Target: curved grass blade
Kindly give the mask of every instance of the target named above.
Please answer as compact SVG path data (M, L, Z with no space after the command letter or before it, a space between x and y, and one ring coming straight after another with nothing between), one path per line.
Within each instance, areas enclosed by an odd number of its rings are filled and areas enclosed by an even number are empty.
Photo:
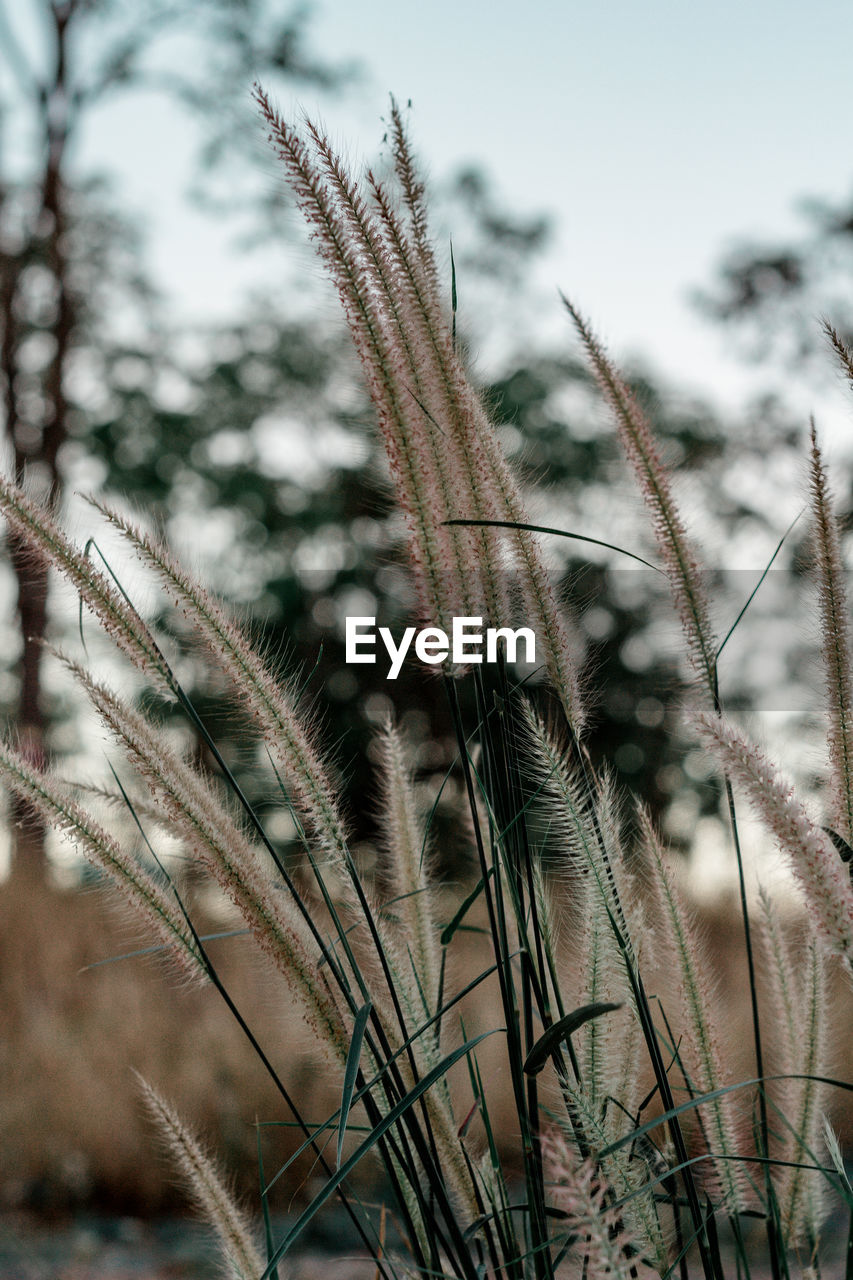
M823 826L822 829L825 834L829 836L841 859L848 867L852 879L853 877L853 849L841 835L827 826Z
M482 526L504 528L554 535L595 545L618 552L665 576L664 571L642 557L626 549L592 537L552 527L509 521L456 518L442 523L447 526L462 526L477 527Z
M108 965L145 956L165 953L168 949L163 943L150 946L111 956L92 962L82 967L78 972L83 973ZM224 939L249 936L250 932L247 927L208 934L199 935L199 941L203 943Z
M604 1148L597 1153L599 1160L607 1157L673 1119L705 1104L716 1100L731 1092L756 1086L760 1087L770 1082L796 1080L809 1080L841 1089L848 1092L853 1092L853 1083L823 1076L798 1073L788 1073L747 1079L692 1098L687 1101L656 1116Z
M272 1256L274 1246L268 1199L268 1192L265 1177L261 1141L261 1126L256 1125L257 1150L258 1169L266 1250L266 1255L268 1259ZM275 1268L271 1273L271 1280L278 1280L278 1272Z
M698 1155L689 1157L687 1161L672 1165L663 1172L654 1175L608 1206L614 1212L621 1210L639 1197L660 1186L665 1185L667 1181L686 1167L692 1167L718 1160L764 1165L773 1168L791 1168L831 1176L832 1170L821 1164L785 1160L755 1155L725 1155L719 1152L705 1151ZM746 1208L739 1211L740 1217L764 1217L763 1210L755 1208ZM835 1188L837 1184L833 1179L829 1184Z
M802 514L802 510L790 524L780 539L772 555L753 590L718 648L714 660L717 661L731 636L747 611L770 570L784 543Z
M469 1224L463 1233L465 1238L470 1240L488 1223L498 1219L498 1211L492 1211L482 1215ZM545 1211L547 1217L558 1220L564 1220L569 1218L568 1212L553 1206L547 1205ZM531 1207L526 1201L507 1205L509 1212L520 1213L529 1211Z
M461 1058L470 1052L476 1045L497 1032L491 1029L466 1042L448 1055L429 1072L401 1099L372 1131L370 1135L335 1173L326 1185L303 1212L276 1250L260 1280L269 1280L277 1264L323 1205L327 1202L362 1159L391 1128L406 1114L425 1092L443 1076Z
M452 239L450 245L451 285L452 336L452 346L455 352L457 348L457 314L458 304L457 281L455 262L453 251Z
M452 919L445 927L440 936L440 942L442 947L448 946L469 910L482 892L485 885L485 878L481 877L477 885L466 897L454 915ZM488 874L492 874L491 869Z
M623 1007L621 1003L603 1002L594 1002L579 1008L553 1023L533 1046L524 1063L523 1069L526 1075L532 1076L541 1072L549 1058L556 1048L587 1022Z
M347 1128L347 1124L358 1072L364 1034L373 1005L368 1001L357 1012L345 1068L337 1143L336 1168L340 1169L343 1144Z
M125 588L107 560L94 537L90 537L86 542L84 548L84 555L88 560L90 551L94 549L115 586L127 605L141 625L147 631L147 627ZM175 681L175 677L170 665L166 660L159 646L151 636L150 641L154 651L162 664L163 674L172 686ZM89 656L83 633L83 601L81 596L79 603L79 613L78 622L80 638L84 652Z
M448 1012L495 972L497 966L491 965L457 993L410 1036L380 1068L353 1096L353 1104L360 1102L380 1082L391 1067L409 1048L413 1043L433 1025L438 1023ZM313 1131L280 1168L269 1182L267 1188L268 1192L305 1151L309 1149L320 1136L336 1124L340 1114L336 1111L324 1121L312 1126ZM349 1132L372 1132L372 1127L349 1125ZM267 1122L278 1124L282 1122Z

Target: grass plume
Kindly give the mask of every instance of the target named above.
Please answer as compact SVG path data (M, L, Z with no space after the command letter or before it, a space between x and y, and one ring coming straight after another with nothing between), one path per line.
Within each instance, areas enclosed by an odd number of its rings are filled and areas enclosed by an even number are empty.
M700 712L695 716L695 724L704 741L736 782L743 787L753 807L776 838L787 858L808 904L814 924L826 947L843 959L849 969L853 963L853 891L848 873L830 839L812 819L794 793L794 788L780 774L760 749L750 742L744 733L725 720Z
M628 385L614 367L600 342L585 319L565 296L562 301L578 332L600 387L613 414L626 455L635 473L640 490L649 510L660 555L668 577L675 604L694 666L712 696L716 697L716 643L710 616L710 606L701 576L700 567L673 495L671 481L649 422Z
M149 1083L139 1076L138 1083L143 1100L173 1160L181 1172L185 1184L204 1218L214 1230L219 1240L222 1258L233 1280L258 1280L265 1270L265 1265L255 1245L250 1225L233 1200L215 1163L196 1137L167 1102Z
M823 458L819 447L815 425L812 420L810 432L810 492L814 529L814 562L821 616L822 650L829 724L829 752L832 782L833 810L830 822L847 841L853 839L853 681L851 677L851 646L848 601L837 526L833 511Z

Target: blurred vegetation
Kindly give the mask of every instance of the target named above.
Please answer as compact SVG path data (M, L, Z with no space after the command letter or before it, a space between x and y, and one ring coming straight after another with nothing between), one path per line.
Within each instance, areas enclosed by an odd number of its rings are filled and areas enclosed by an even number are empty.
M721 260L714 286L697 292L697 302L714 319L730 327L736 335L742 352L755 360L788 362L826 377L833 366L825 359L825 348L816 316L828 316L846 345L853 339L853 311L848 283L853 269L853 195L837 204L813 196L800 202L801 235L775 241L746 240L732 247Z
M253 75L329 88L340 84L353 70L318 63L306 50L304 11L297 9L282 17L262 0L216 0L202 7L186 1L148 0L130 6L119 0L33 0L25 5L0 4L0 296L0 391L7 465L45 495L58 493L68 468L68 440L84 441L88 422L86 386L115 365L112 340L117 317L130 310L150 329L152 296L134 229L111 202L103 174L81 172L74 158L88 120L124 93L161 93L202 121L206 167L233 156L239 128L237 108ZM48 711L43 690L42 642L47 632L47 576L12 544L19 614L19 690L14 713L18 735L36 759L44 758ZM43 870L45 832L34 815L17 810L18 861Z
M40 0L48 34L39 68L7 42L17 93L32 113L32 165L20 178L0 172L0 348L5 430L17 472L43 491L57 491L67 474L91 476L204 553L214 587L234 601L326 713L362 839L371 838L368 734L391 709L414 730L423 775L441 777L454 750L440 686L410 665L392 686L380 664L351 672L343 663L343 618L369 612L394 629L407 612L407 584L398 559L401 525L391 503L383 459L347 343L319 305L293 311L286 300L251 299L232 323L194 334L171 332L145 273L144 239L112 203L107 185L92 175L77 176L67 149L87 111L119 91L156 88L205 121L197 193L219 219L236 209L258 236L293 234L272 183L250 212L234 197L233 171L241 135L234 106L256 74L333 89L352 76L351 69L327 67L311 53L304 10L276 25L259 1L216 0L199 23L195 6ZM664 818L673 796L691 792L695 815L716 812L714 786L684 774L677 740L677 694L685 673L657 633L659 590L651 573L637 575L577 543L551 539L555 569L580 619L578 637L606 691L590 746ZM586 368L567 346L559 353L531 349L522 329L482 389L529 491L535 520L634 548L644 522L627 490L615 443ZM631 377L683 481L702 469L693 509L719 549L754 539L771 550L780 527L779 490L791 473L743 484L767 459L798 451L802 432L773 401L750 407L738 422L724 422L702 403L658 385L653 373L635 371ZM520 219L497 203L487 178L472 166L438 191L439 234L446 242L453 229L462 331L474 347L501 308L507 333L521 314L530 264L549 236L544 218ZM42 687L38 640L47 628L44 579L17 559L21 637L21 691L14 715L21 735L39 755L50 711ZM236 769L246 765L240 730L217 689L198 686L194 694ZM156 45L171 34L194 43L197 64L156 56ZM26 858L40 863L44 835L29 822ZM132 313L134 338L119 337L115 317ZM723 629L744 600L722 600ZM452 866L455 846L448 828L444 846ZM733 673L729 697L746 696ZM686 846L690 832L671 829L669 835ZM753 304L742 288L739 315Z
M41 42L37 63L10 38L9 0L0 2L0 363L0 409L9 465L37 491L56 493L81 477L137 507L190 551L315 702L335 746L365 856L373 843L369 735L392 707L415 743L419 776L434 799L456 748L441 685L410 663L392 686L380 665L349 670L343 662L343 618L367 612L398 631L410 601L400 553L402 529L349 341L328 319L328 308L274 293L236 305L233 321L204 331L174 333L147 272L144 230L116 203L107 174L79 173L72 151L87 114L123 92L162 91L203 125L196 195L217 219L235 214L252 237L293 235L277 185L252 183L249 210L233 177L245 141L238 107L252 78L333 89L353 77L351 68L328 67L310 49L310 25L301 9L276 22L260 0L216 0L203 6L147 0L28 0ZM248 1185L254 1176L250 1121L270 1107L224 1027L188 992L169 1015L141 966L109 965L78 982L79 968L126 950L125 933L102 925L99 904L21 883L0 887L8 1094L0 1137L19 1186L7 1195L17 1203L74 1205L93 1197L121 1208L161 1208L169 1196L162 1174L137 1159L141 1137L125 1063L178 1078L187 1113L227 1132L229 1159ZM473 167L448 179L437 193L437 235L446 246L452 230L463 336L474 351L496 324L504 328L504 354L483 379L483 392L528 492L534 520L651 554L651 541L596 390L568 338L558 351L537 349L517 317L540 303L527 295L532 263L547 243L548 222L502 208L483 174ZM688 848L698 819L717 812L718 790L681 750L677 697L688 674L661 632L661 585L653 573L625 567L618 556L555 538L547 542L602 697L589 749L648 801L677 847ZM699 400L661 384L651 369L631 370L631 378L690 497L689 510L724 568L731 548L760 546L765 563L793 514L804 429L771 397L726 421ZM837 282L849 279L853 215L814 207L813 233L795 245L747 248L724 264L712 310L734 332L776 336L803 355L814 355L816 295L850 341L853 316ZM49 628L45 580L30 562L15 559L18 639L5 661L17 680L3 710L38 756L61 710L44 692L38 641ZM221 693L201 675L187 679L199 708L260 812L264 806L242 728ZM441 874L462 875L452 797L435 811ZM759 578L760 569L716 585L722 635ZM44 876L44 832L19 810L18 866ZM326 1084L276 1006L297 1084ZM732 922L723 908L709 935L736 993ZM723 669L727 705L751 698L755 669L729 661ZM774 625L781 663L796 675L800 655L793 629ZM267 1019L272 996L247 966L236 977ZM190 41L198 59L175 60L156 51L167 39ZM26 116L27 160L14 153L8 137ZM84 1129L89 1135L81 1183L72 1162ZM46 1108L42 1080L55 1075L63 1070ZM292 831L270 831L287 845ZM180 618L162 619L180 634Z
M156 387L167 357L112 370L110 411L86 424L86 448L102 462L109 486L174 528L177 535L217 549L205 562L217 588L250 613L271 651L307 680L306 692L324 711L351 794L357 834L367 841L372 834L369 737L378 722L393 710L412 730L423 775L435 775L435 790L456 751L440 683L411 663L391 685L381 662L353 671L344 664L344 617L367 613L399 633L411 602L402 563L402 524L392 504L382 451L356 371L337 333L256 307L252 320L207 336L209 358L195 368L179 367L184 405L180 410L161 402ZM646 798L660 818L675 795L692 790L699 814L716 812L716 789L682 771L677 698L686 674L675 646L660 642L661 588L652 572L624 569L619 557L555 538L549 540L563 594L580 619L577 638L604 693L590 745L594 755L612 762L622 780ZM634 547L639 535L650 552L641 514L629 497L619 454L587 370L574 356L522 352L482 389L515 464L530 490L534 518L555 527ZM745 493L734 482L747 460L799 445L799 431L771 411L752 414L748 430L720 421L704 404L658 392L650 377L632 378L684 479L701 470L701 491L711 499L702 517L714 527L718 545L759 528L769 537L775 526L764 495ZM241 735L215 689L195 688L195 698L225 745L230 764L239 769ZM723 623L731 622L759 573L742 581L720 610ZM491 278L502 270L500 246L479 235L480 254L491 247ZM453 836L446 830L444 844L452 865ZM686 848L688 832L671 834ZM744 696L735 678L728 693ZM291 463L288 440L300 460Z

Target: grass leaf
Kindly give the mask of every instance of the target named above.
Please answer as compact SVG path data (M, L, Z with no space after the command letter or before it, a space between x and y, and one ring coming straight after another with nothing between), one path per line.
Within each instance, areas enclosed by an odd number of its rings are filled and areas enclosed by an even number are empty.
M661 569L637 554L626 549L588 535L583 535L553 527L512 521L496 520L454 519L443 522L448 526L492 527L555 535L568 539L585 542L615 551L630 558L659 573L664 574Z
M423 1077L375 1127L369 1136L337 1171L303 1212L275 1252L260 1280L270 1280L274 1267L286 1253L321 1207L330 1199L340 1185L364 1157L437 1081L461 1058L467 1054L478 1044L497 1032L487 1031L466 1042L448 1055Z
M365 1030L372 1010L372 1004L368 1001L359 1009L355 1020L350 1047L345 1068L337 1145L336 1168L340 1168L343 1144L347 1128L347 1124L358 1072Z
M605 1002L592 1002L566 1015L551 1025L533 1046L526 1058L523 1069L527 1075L533 1076L541 1072L549 1058L556 1048L587 1022L623 1007L621 1003Z

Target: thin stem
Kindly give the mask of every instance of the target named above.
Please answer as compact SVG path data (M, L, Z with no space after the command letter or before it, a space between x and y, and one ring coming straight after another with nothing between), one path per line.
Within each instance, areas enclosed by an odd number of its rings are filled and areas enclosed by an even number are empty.
M726 772L724 781L729 819L737 865L740 907L743 926L750 994L750 1003L757 1079L764 1079L764 1060L751 925L745 882L745 875L734 796L730 776ZM766 1226L770 1263L773 1280L781 1280L778 1238L771 1210L774 1193L769 1165L764 1164L763 1169L767 1209ZM762 1085L758 1089L760 1155L769 1157L769 1129L766 1096ZM714 670L714 708L718 717L722 717L723 711L719 690L718 673Z

